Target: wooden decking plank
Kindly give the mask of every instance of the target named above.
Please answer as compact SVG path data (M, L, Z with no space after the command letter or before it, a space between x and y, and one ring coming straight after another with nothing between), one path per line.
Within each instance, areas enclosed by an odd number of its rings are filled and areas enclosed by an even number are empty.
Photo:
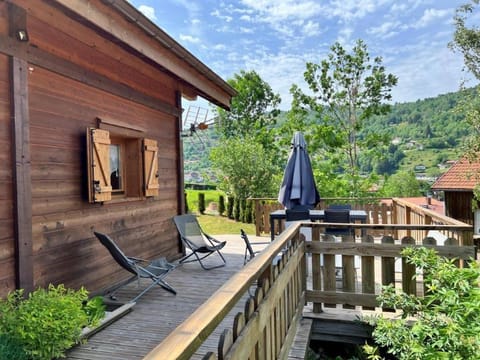
M244 244L239 235L225 237L228 243L222 252L227 259L227 263L225 267L207 271L202 269L197 262L180 265L164 279L178 292L176 296L167 292L161 288L153 288L138 300L132 311L92 336L86 344L76 346L67 353L67 359L78 360L109 360L113 359L132 360L141 359L202 304L237 271L243 267ZM241 300L238 304L195 354L191 359L201 359L209 351L216 351L219 337L224 328L233 326L233 316L238 312L242 311L245 301ZM149 280L142 279L140 289L135 281L116 293L119 302L123 302L133 298L146 286L150 284ZM216 261L213 255L209 261ZM252 241L256 238L250 235ZM269 241L263 238L259 241Z

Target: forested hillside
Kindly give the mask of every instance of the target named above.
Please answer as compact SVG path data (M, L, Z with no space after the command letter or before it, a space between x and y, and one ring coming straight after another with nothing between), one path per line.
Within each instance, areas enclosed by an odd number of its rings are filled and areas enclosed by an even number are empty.
M457 160L462 152L461 146L464 139L469 133L469 128L462 115L455 111L455 107L464 95L460 91L414 102L394 104L389 115L373 117L364 126L363 133L371 132L387 134L391 137L392 143L388 153L383 162L374 164L370 163L368 158L362 158L362 171L375 171L381 173L390 174L400 170L412 170L430 177L437 177L444 169L442 165L448 160ZM200 132L188 138L184 138L184 153L186 182L201 183L205 182L205 174L209 174L210 163L208 159L209 148L215 145L217 139L214 129L209 129ZM285 113L280 117L285 119ZM467 89L468 93L474 89Z
M393 142L390 151L400 153L394 162L396 169L413 170L417 172L424 172L429 176L438 176L443 170L441 165L448 160L457 160L462 151L462 144L470 129L463 116L454 109L458 103L465 95L460 92L456 92L414 102L395 104L388 115L373 117L365 126L365 131L376 132L388 132ZM467 92L471 92L475 89L468 89Z

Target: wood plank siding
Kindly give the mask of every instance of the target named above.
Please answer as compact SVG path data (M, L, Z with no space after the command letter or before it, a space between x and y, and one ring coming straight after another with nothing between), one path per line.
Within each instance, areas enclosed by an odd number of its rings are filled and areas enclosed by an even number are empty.
M474 201L473 191L450 191L444 190L445 211L445 215L456 219L465 223L473 225L474 221L474 214L472 210L472 204L475 200Z
M186 63L194 57L181 59L157 39L153 39L138 25L138 21L148 22L130 5L122 0L107 4L101 0L85 1L48 1L10 0L0 2L0 162L0 183L2 206L0 212L0 297L19 286L29 289L59 282L74 288L84 286L93 292L100 291L126 276L116 271L113 260L100 249L101 245L94 239L93 230L107 233L116 239L125 251L139 257L151 258L161 255L171 260L180 257L182 250L171 218L183 210L183 166L179 133L181 124L181 93L185 90L191 96L203 95L214 89L208 96L219 104L229 101L234 92L226 83L212 75L208 77L198 69L207 68L197 60L198 67ZM127 139L146 139L158 145L152 176L158 175L158 196L156 189L147 193L125 191L129 198L113 197L112 201L90 204L88 194L86 133L87 128L115 129ZM12 84L14 71L12 58L24 65L25 102L23 111L28 115L24 134L14 133L15 101L19 101L20 92ZM126 175L129 182L141 186L142 171ZM15 35L20 27L27 27L28 41L20 42ZM131 45L132 38L149 47L148 55ZM162 54L167 57L172 69L181 72L176 74L157 61ZM128 158L136 158L140 171L140 158L132 152L138 145L129 145ZM22 182L12 171L21 159ZM20 194L27 196L23 199L14 199L15 189L31 189ZM103 28L100 19L107 17L115 29ZM128 12L140 17L136 23L127 19ZM19 144L30 158L19 157ZM23 253L16 244L28 246ZM127 38L117 37L121 29ZM16 139L17 155L12 150ZM88 14L82 11L87 4L89 8ZM143 151L140 140L137 151ZM174 39L167 38L173 47Z

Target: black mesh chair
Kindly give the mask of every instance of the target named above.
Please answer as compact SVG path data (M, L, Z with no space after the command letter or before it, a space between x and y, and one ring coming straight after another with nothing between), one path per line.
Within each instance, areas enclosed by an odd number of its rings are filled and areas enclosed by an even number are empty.
M225 245L227 241L220 241L206 234L201 228L195 215L189 214L178 215L173 218L181 239L186 248L191 253L180 259L179 263L186 263L196 261L198 261L203 269L209 270L225 266L226 265L226 261L220 251ZM218 254L221 262L219 264L209 265L204 264L203 260L213 254ZM188 259L193 256L194 258Z
M310 218L309 210L307 209L303 209L299 210L295 209L286 209L285 211L286 217L286 221L292 221L309 220Z
M149 290L156 285L160 286L171 293L176 294L176 291L167 282L163 280L166 275L175 268L175 265L167 262L165 258L161 258L150 261L132 257L126 256L114 241L108 235L97 232L93 232L98 239L107 249L118 265L119 265L127 271L134 275L133 276L113 289L110 294L110 298L115 299L114 293L121 287L126 285L135 280L140 281L141 278L148 278L152 280L152 283L133 299L130 301L135 302Z
M329 223L350 223L350 211L346 209L326 209L324 212L324 222ZM325 228L325 234L337 236L353 235L352 229L346 228Z
M349 204L330 204L328 207L328 209L333 210L351 210L352 208L353 207Z

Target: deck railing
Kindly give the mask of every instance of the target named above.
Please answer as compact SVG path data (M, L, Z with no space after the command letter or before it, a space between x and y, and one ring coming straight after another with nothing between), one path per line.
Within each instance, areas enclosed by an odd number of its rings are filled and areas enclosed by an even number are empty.
M425 246L434 248L441 256L466 260L476 257L476 250L474 246L464 244L463 240L469 238L468 234L472 232L472 227L466 224L457 225L363 224L341 224L311 223L302 223L302 227L311 227L311 241L306 242L306 253L311 255L311 287L307 288L306 301L313 303L313 312L321 312L323 307L341 307L347 309L358 307L362 309L380 311L376 298L380 293L382 285L393 284L410 294L423 295L422 278L420 273L413 279L416 269L401 258L401 250L408 246ZM431 230L448 232L451 236L441 243L437 243L435 239L418 236ZM338 228L351 229L357 236L350 235L335 237L324 234L324 228ZM399 238L395 236L400 233L410 233L410 235Z
M318 209L326 209L330 204L337 203L343 203L351 205L353 209L366 211L367 215L367 223L374 224L404 224L427 225L465 225L465 223L440 214L425 207L420 206L400 198L322 198L320 202L317 206ZM255 213L255 217L256 235L259 236L270 232L270 212L284 208L276 199L270 198L253 198ZM275 224L275 235L281 233L284 229L284 223ZM422 231L417 237L428 237L428 231L433 231L437 236L439 229ZM451 235L446 231L440 231L440 237L448 238ZM412 233L406 229L404 233L396 234L397 237L403 237Z
M394 224L430 225L468 225L461 221L451 218L424 207L413 204L401 198L392 198L392 208L391 223ZM448 239L454 235L447 229L443 230L437 227L429 230L402 230L396 234L397 238L413 235L418 238L433 237ZM472 245L472 232L466 232L461 242L467 245Z
M407 292L421 296L423 292L421 273L413 276L417 270L400 258L400 250L407 246L432 246L443 256L468 260L476 255L475 248L461 243L473 229L470 225L340 224L298 222L287 228L282 234L224 285L204 304L152 351L144 359L157 360L169 358L189 359L239 301L243 300L254 282L258 284L253 295L245 299L245 310L236 314L233 328L224 330L219 340L218 352L208 352L203 359L286 359L295 333L297 320L301 318L305 303L313 303L313 312L321 312L324 308L331 307L351 309L355 308L382 311L392 309L380 309L376 299L383 285L392 283ZM442 246L436 246L433 240L415 236L433 229L445 231L451 235ZM349 228L355 236L332 237L324 232L326 227ZM400 239L394 236L404 231L413 234Z
M189 359L239 301L245 300L244 311L236 314L233 328L224 330L220 339L218 354L212 352L205 354L204 359L272 359L285 358L295 335L297 321L301 318L304 301L306 273L305 266L304 246L297 228L292 227L248 263L226 283L208 300L158 346L144 358L150 360L179 359ZM252 284L256 284L252 290Z
M368 215L367 223L384 224L392 223L391 215L392 213L392 198L322 198L316 208L319 209L324 209L331 204L347 204L351 205L352 209L359 210L365 210ZM269 216L271 212L285 208L275 198L253 198L250 200L254 202L255 219L256 235L259 236L270 232L270 220ZM280 223L275 229L276 235L282 232L284 228L284 224Z

